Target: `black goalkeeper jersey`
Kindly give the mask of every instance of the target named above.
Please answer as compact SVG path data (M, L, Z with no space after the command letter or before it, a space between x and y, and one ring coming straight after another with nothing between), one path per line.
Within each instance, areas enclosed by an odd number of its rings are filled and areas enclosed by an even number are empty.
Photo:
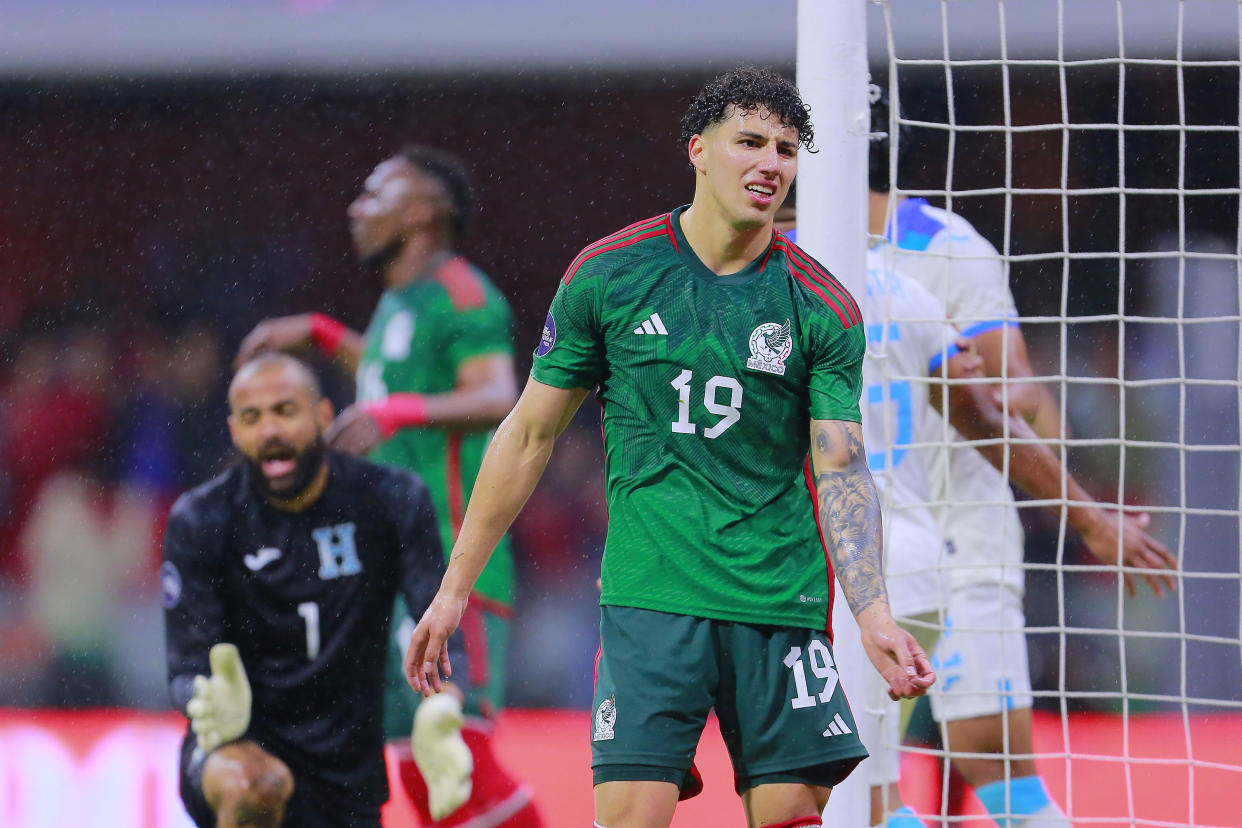
M382 685L391 610L399 588L417 619L435 596L445 568L436 516L426 487L416 474L329 452L330 473L323 495L307 510L293 515L274 508L253 488L245 463L182 496L174 505L166 528L161 576L165 614L170 690L174 706L184 712L195 674L209 674L208 652L213 643L230 642L238 647L254 695L250 725L245 736L288 763L300 790L313 783L317 795L375 806L387 800L382 727ZM452 652L454 667L466 665L462 652Z

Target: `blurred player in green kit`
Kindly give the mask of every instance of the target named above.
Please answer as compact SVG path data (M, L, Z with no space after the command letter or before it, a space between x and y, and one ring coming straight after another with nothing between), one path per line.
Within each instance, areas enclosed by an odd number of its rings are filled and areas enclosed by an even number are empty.
M366 179L362 192L347 209L355 248L364 266L381 274L385 290L363 335L322 314L305 314L266 320L243 340L239 361L265 349L297 350L315 346L357 379L357 402L342 412L327 437L334 449L369 454L373 460L416 471L429 485L447 551L457 536L482 457L494 427L508 414L516 399L509 304L486 275L454 250L472 220L475 202L466 170L458 159L430 148L413 146L380 163ZM538 828L541 824L529 791L500 768L490 749L491 718L503 704L505 654L513 594L513 562L507 538L500 538L490 562L476 583L462 625L467 645L469 685L421 706L405 684L400 653L414 625L401 601L394 610L394 640L386 698L386 731L402 758L400 776L424 824L448 827L475 823L508 828ZM412 756L409 739L412 716L415 723Z

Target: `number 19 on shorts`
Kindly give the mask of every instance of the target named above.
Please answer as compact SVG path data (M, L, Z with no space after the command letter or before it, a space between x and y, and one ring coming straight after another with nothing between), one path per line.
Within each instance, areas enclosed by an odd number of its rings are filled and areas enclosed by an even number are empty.
M823 642L813 639L807 647L805 660L802 648L792 646L782 663L792 671L796 693L791 700L791 705L795 710L814 706L818 703L826 703L830 701L839 682L839 677L830 650ZM809 692L806 670L807 663L815 677L823 681L823 685L817 695Z

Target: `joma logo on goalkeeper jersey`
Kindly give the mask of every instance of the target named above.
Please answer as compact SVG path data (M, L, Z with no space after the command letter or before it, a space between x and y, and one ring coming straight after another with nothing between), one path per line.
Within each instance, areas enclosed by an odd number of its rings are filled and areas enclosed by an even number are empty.
M764 323L755 328L749 339L749 345L752 356L747 362L747 368L784 376L786 369L785 362L792 350L791 322L787 319L783 325L776 323Z

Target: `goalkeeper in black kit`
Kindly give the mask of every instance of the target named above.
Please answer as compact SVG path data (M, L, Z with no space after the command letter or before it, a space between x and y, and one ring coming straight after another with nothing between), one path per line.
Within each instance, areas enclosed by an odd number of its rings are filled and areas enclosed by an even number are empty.
M180 497L166 528L161 574L171 699L190 719L181 754L181 795L187 811L198 825L379 827L381 806L388 798L382 725L383 675L391 610L398 588L417 618L434 595L445 569L435 513L425 485L411 473L327 451L322 437L334 414L311 369L291 356L265 353L241 366L229 387L229 431L244 460L233 469ZM453 723L460 723L460 693L451 688L420 706L413 734L415 754L428 781L449 801L465 801L470 789L470 756ZM453 664L466 664L463 650Z

